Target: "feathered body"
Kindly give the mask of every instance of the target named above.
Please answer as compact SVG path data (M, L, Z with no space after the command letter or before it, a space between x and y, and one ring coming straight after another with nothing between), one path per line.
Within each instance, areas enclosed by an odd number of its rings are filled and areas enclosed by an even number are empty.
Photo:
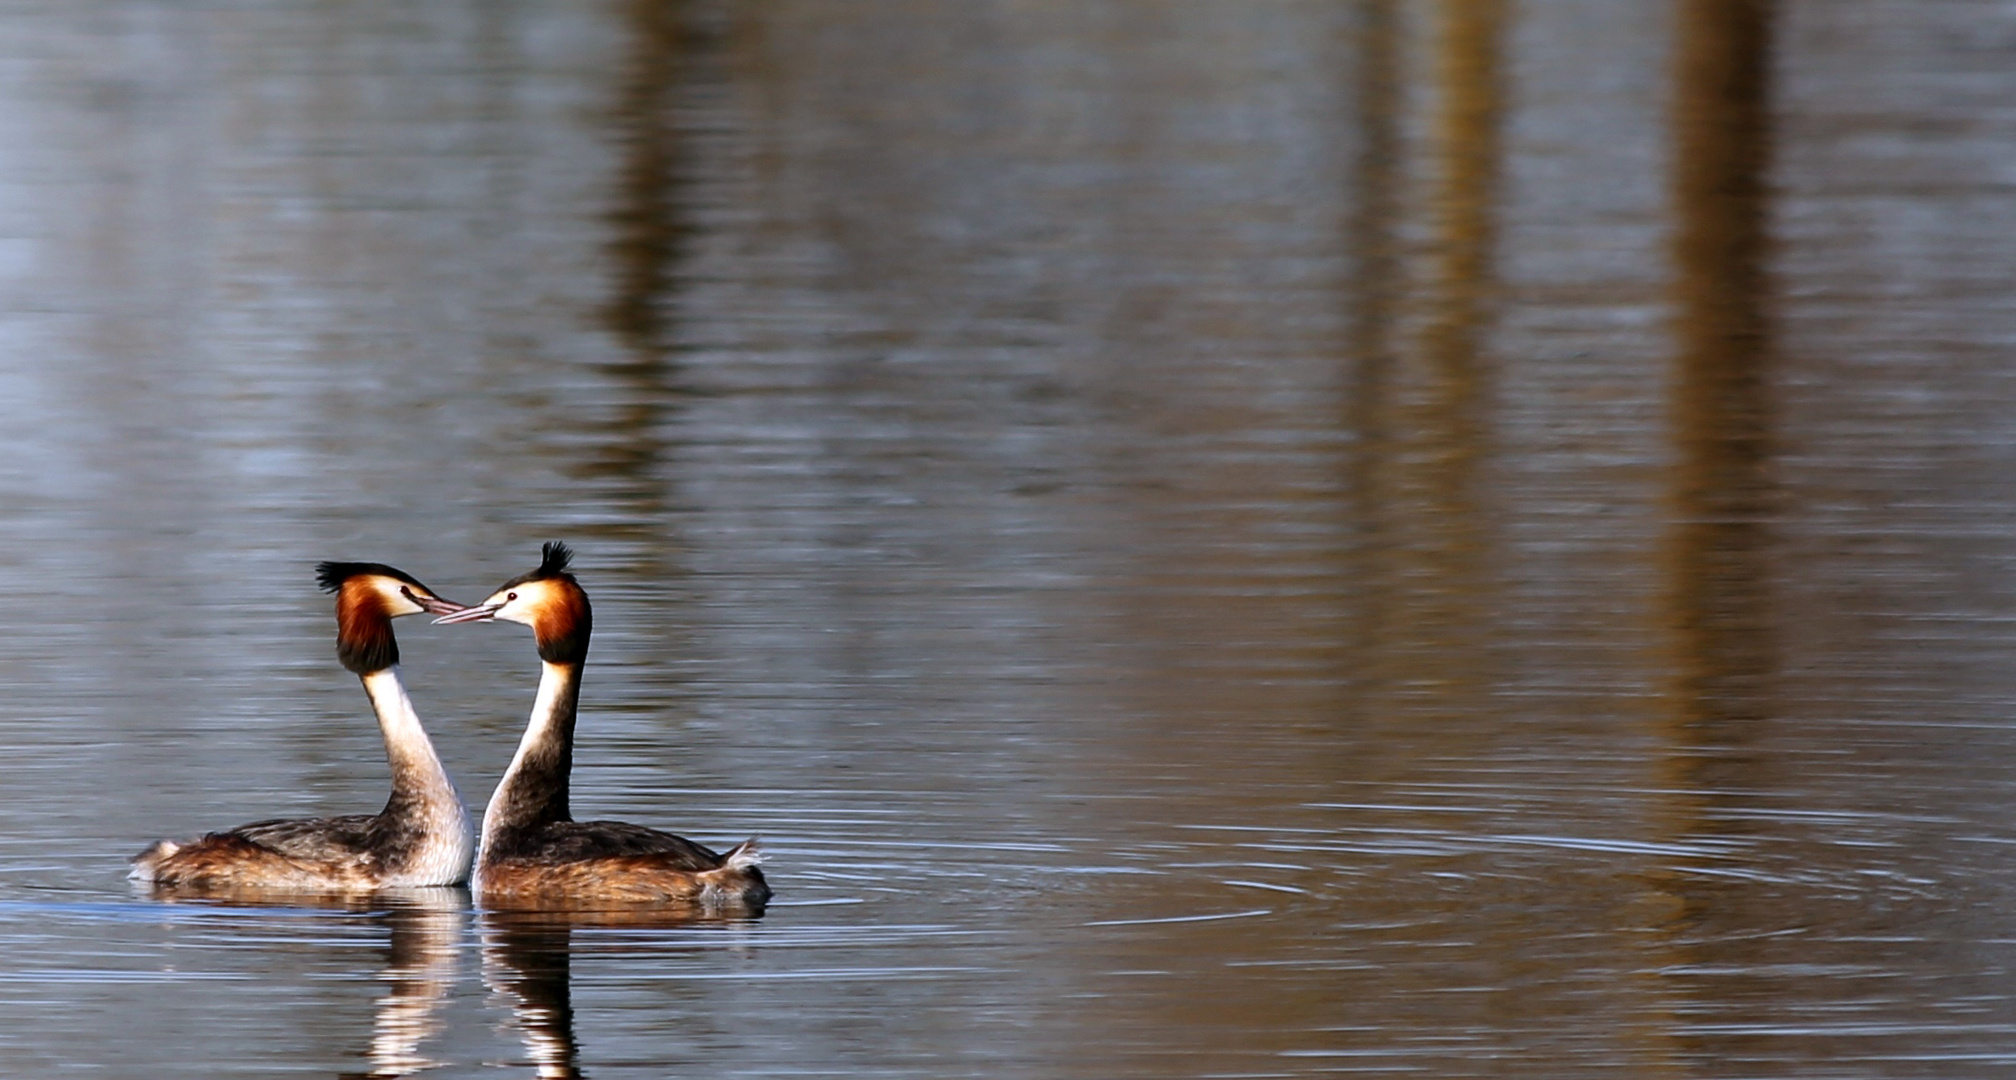
M582 677L592 629L592 609L584 590L567 568L572 556L564 544L548 543L539 569L507 582L482 604L436 622L516 621L533 627L543 671L531 718L513 760L485 811L472 886L487 905L522 908L552 902L590 899L626 903L690 903L761 908L770 895L754 839L721 853L674 834L622 822L572 820L568 800L574 732Z
M475 844L467 812L417 716L399 675L397 645L390 622L402 615L461 611L463 607L441 599L411 576L379 563L325 563L318 565L318 581L336 596L339 660L360 678L378 718L392 772L392 793L379 814L258 822L184 842L161 840L134 857L131 877L167 891L354 891L393 887L451 885L466 881Z

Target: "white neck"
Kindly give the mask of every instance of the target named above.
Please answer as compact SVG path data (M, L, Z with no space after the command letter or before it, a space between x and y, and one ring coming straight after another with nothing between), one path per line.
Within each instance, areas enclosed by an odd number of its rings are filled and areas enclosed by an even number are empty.
M445 770L414 709L396 666L360 676L376 713L392 772L394 792L385 812L413 818L424 839L407 866L401 867L385 885L446 885L465 881L473 852L470 823L462 799Z
M501 828L522 824L528 815L566 817L568 774L571 770L572 724L578 699L579 667L542 661L542 675L529 721L511 763L494 792L484 814L482 830L486 848Z

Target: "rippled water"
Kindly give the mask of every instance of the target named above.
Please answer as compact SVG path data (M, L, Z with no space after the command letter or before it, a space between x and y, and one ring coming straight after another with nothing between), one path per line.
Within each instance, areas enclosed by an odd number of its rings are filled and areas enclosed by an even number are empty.
M1989 1076L2016 1067L2016 536L2015 227L2016 9L1954 0L1480 0L1230 3L253 2L23 1L0 6L0 703L0 1076L544 1075L1205 1076ZM335 664L315 560L382 559L465 601L530 566L550 538L572 542L598 615L577 760L575 807L725 844L760 833L779 898L760 921L482 913L454 889L340 906L159 903L129 889L123 860L147 842L271 816L370 811L384 798L383 755L356 682ZM403 623L406 676L466 797L480 806L511 754L536 674L521 633Z

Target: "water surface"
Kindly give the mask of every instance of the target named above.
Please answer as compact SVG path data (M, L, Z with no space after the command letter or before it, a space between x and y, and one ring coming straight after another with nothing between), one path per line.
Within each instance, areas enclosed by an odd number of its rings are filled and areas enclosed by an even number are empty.
M1984 1076L2016 1066L2016 729L2016 385L2010 377L2016 14L1956 0L961 3L661 0L199 5L25 0L0 15L0 734L9 746L0 849L0 1073L148 1078L303 1075L1433 1076ZM455 889L341 905L157 902L128 888L123 860L147 842L261 818L375 810L386 788L381 750L355 682L334 663L317 559L385 560L465 602L526 569L549 538L571 542L598 613L575 775L576 812L666 827L718 846L760 833L779 898L759 921L483 913ZM405 674L465 795L479 807L510 757L537 672L520 630L405 623Z

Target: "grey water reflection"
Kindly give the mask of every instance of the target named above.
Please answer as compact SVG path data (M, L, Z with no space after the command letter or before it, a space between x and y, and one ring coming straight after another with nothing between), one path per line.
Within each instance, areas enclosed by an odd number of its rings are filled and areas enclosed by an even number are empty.
M534 1076L571 1078L583 1075L572 1000L572 965L577 952L590 964L607 959L620 964L647 962L653 948L672 942L691 952L696 930L702 934L729 932L754 924L747 918L726 918L706 911L634 909L483 913L480 922L483 985L506 1001ZM602 940L577 942L577 936L600 935ZM680 1047L675 1050L682 1058L688 1049Z
M1998 6L1929 0L1283 0L1277 3L626 0L212 5L32 0L0 9L0 704L8 761L0 833L0 1074L138 1077L303 1074L1218 1076L1978 1076L2014 1061L2016 669L2016 385L2010 379L2016 22ZM550 538L573 544L598 617L576 752L576 809L726 844L760 832L778 897L761 921L720 924L502 915L445 904L160 903L127 890L122 859L146 841L268 817L350 812L383 795L383 754L354 682L333 661L316 559L382 559L462 599L522 570ZM465 796L480 803L510 758L538 672L522 634L401 627L406 680Z
M341 1076L400 1077L434 1070L448 1064L435 1055L460 983L469 921L465 892L415 889L375 898L294 896L285 904L257 900L165 900L148 911L100 903L9 903L1 914L12 946L6 988L14 1006L6 1044L9 1074L36 1075L63 1070L67 1058L117 1075L192 1072L192 1062L211 1072L270 1071L271 1062ZM47 1052L68 1040L76 1042L64 1059Z
M393 986L377 1007L369 1053L372 1077L406 1076L444 1064L423 1054L423 1044L443 1031L442 1009L460 972L458 963L465 918L460 904L394 908L386 916L390 931L389 958L381 978Z
M485 918L483 959L485 983L493 992L508 996L528 1060L533 1064L535 1076L569 1078L581 1076L570 985L571 925L532 918L522 914L500 913Z
M351 921L385 931L383 960L372 977L387 989L373 1004L368 1040L356 1051L369 1068L342 1075L377 1078L409 1076L447 1064L426 1055L426 1043L440 1035L445 1024L443 1013L460 975L461 947L468 918L466 893L455 889L408 889L369 898L357 896L294 896L284 901L298 910L348 913L361 917ZM253 894L229 899L212 895L199 900L180 900L157 893L156 899L202 906L230 903L271 910L277 898Z

